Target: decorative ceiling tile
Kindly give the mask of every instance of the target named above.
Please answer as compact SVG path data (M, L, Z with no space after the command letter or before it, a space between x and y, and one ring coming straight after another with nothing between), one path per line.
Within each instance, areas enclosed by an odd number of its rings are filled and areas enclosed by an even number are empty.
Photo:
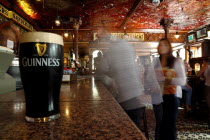
M53 26L53 22L57 15L57 8L59 9L58 12L60 17L66 20L70 17L74 16L78 16L82 17L83 23L80 28L95 28L99 27L104 26L108 28L113 28L118 29L122 24L132 7L136 0L70 0L45 0L41 2L38 2L34 0L20 0L24 2L28 3L29 9L33 10L32 15L28 10L24 10L27 8L21 5L19 0L14 0L18 6L26 12L30 16L36 21L41 28L48 28ZM128 29L162 29L158 22L163 18L173 19L175 24L172 25L170 29L187 30L187 31L206 24L210 22L210 0L165 0L158 6L153 5L149 0L142 0L136 9L131 15L124 25Z

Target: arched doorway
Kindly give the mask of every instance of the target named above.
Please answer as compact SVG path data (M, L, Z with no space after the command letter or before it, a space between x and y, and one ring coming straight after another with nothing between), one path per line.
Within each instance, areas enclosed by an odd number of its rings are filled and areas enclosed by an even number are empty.
M99 63L94 61L98 60L95 58L97 58L99 53L101 53L103 55L102 51L100 50L94 50L92 54L93 58L92 56L93 60L92 58L92 70L95 71L96 69L96 64Z

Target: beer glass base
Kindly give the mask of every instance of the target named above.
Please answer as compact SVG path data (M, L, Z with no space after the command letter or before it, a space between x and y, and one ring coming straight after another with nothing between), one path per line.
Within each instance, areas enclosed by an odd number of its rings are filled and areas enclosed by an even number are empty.
M52 115L48 117L34 118L26 116L25 117L26 121L31 122L48 122L56 119L60 117L60 114L54 114L56 115Z

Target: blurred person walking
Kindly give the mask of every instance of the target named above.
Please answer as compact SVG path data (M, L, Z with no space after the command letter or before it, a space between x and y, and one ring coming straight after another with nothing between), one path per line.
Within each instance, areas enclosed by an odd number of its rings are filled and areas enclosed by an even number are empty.
M162 71L157 72L156 70L155 72L155 67L160 67L160 63L159 59L153 59L153 62L151 59L149 55L147 56L139 56L138 63L140 71L140 78L142 82L143 82L145 95L147 98L145 98L144 103L147 104L152 104L153 106L154 113L156 122L155 133L155 140L159 140L159 136L162 119L163 112L162 105L163 100L162 96L162 92L159 83L163 82L163 75ZM149 96L151 98L148 98Z
M204 62L203 66L200 71L199 71L197 76L200 76L204 78L205 82L205 87L204 91L207 105L208 105L208 110L209 108L208 113L209 111L208 116L208 126L210 130L210 58L205 58L203 62Z
M116 87L117 91L117 94L115 94L115 98L131 119L136 125L139 129L140 127L140 118L142 118L142 116L145 110L145 106L142 102L141 96L144 94L144 89L142 84L140 80L139 79L139 71L137 65L135 61L136 57L135 52L131 45L129 44L124 40L118 40L110 42L111 46L109 50L105 54L100 66L100 69L113 80L109 80L112 81Z
M176 140L177 136L176 122L178 113L178 99L179 95L177 94L182 92L178 91L182 89L176 87L184 85L186 84L186 75L184 66L183 62L179 59L174 57L172 54L172 47L170 41L166 39L161 39L158 46L158 52L160 56L159 58L161 63L163 73L164 77L163 92L163 115L161 127L160 132L160 140Z

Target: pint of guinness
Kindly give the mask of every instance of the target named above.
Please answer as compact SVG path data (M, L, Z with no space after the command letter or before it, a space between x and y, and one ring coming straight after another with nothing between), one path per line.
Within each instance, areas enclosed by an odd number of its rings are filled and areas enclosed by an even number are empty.
M26 120L30 122L45 122L50 121L56 119L60 116L59 111L60 113L59 106L59 97L62 78L63 72L63 38L59 35L51 33L41 32L28 32L24 34L20 38L19 61L21 78L23 85L25 94L26 108Z

